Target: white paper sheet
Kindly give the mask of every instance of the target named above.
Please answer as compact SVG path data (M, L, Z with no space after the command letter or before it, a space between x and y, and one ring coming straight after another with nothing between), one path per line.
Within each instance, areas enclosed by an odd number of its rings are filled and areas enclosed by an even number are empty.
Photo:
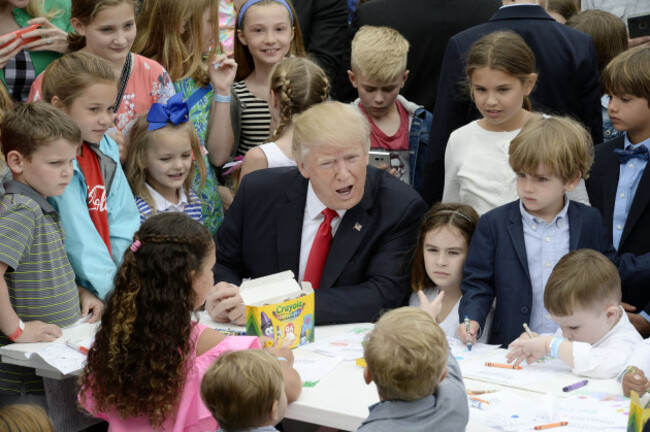
M448 338L448 342L451 350L452 355L454 355L457 361L461 362L474 360L487 355L499 349L501 345L492 345L477 343L472 345L472 351L469 351L466 345L462 343L459 339L453 338Z
M317 340L313 343L300 347L303 349L346 360L355 360L363 357L363 349L362 342L373 326L368 324L361 324L345 334L321 340Z
M339 358L299 358L294 360L293 367L299 374L304 387L314 387L319 381L323 379L343 361Z

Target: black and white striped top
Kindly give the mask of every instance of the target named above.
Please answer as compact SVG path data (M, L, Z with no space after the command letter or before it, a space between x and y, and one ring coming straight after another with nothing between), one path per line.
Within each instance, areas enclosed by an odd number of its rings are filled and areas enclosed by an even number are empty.
M267 102L256 97L251 93L242 80L233 84L233 88L240 101L244 103L245 107L242 112L241 117L241 132L237 152L237 156L243 156L250 149L267 141L270 134L270 126L271 118Z

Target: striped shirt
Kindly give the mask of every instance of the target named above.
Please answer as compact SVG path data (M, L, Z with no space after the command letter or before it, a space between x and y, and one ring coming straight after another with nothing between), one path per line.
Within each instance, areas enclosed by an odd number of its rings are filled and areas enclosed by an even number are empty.
M80 306L75 276L66 254L64 244L64 234L58 215L52 206L40 195L30 187L15 181L7 181L5 185L6 194L0 198L0 262L4 262L8 267L4 275L11 303L18 316L24 321L38 320L64 327L74 323L80 319ZM42 378L35 376L34 369L0 363L0 393L19 393L22 383L30 393L43 391ZM0 346L12 343L4 335L0 334Z
M241 116L241 130L240 141L237 150L237 155L241 156L245 155L247 151L256 146L268 141L270 133L270 126L271 118L267 102L256 97L251 93L243 80L233 84L233 88L237 96L244 105Z
M148 184L145 184L154 201L156 212L154 212L154 208L140 196L135 196L136 205L140 214L141 223L156 213L171 212L182 212L198 222L203 223L202 210L202 203L199 197L190 189L189 200L183 187L179 189L179 200L177 204L172 203L165 198Z

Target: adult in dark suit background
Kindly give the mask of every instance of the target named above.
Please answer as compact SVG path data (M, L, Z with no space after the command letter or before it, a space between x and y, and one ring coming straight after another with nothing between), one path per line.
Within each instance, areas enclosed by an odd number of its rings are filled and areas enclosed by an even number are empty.
M359 6L352 20L346 47L346 59L343 64L343 71L350 69L350 47L352 39L360 27L364 25L392 27L407 39L410 45L407 64L407 68L410 72L408 80L400 93L407 99L420 105L432 113L438 86L439 73L446 45L450 37L465 29L486 21L499 8L500 0L372 0ZM337 99L349 102L357 98L357 92L347 79L338 79L336 93Z
M538 74L537 85L531 95L533 110L554 114L570 115L583 123L590 132L595 143L602 143L602 117L600 105L600 89L597 59L593 42L590 36L558 23L532 0L503 0L504 5L485 23L461 32L450 39L446 49L441 71L428 151L423 175L422 194L427 203L439 201L442 196L444 177L444 154L450 132L480 117L478 112L464 89L466 56L472 45L485 34L500 30L511 30L517 32L527 43L535 55Z
M418 227L426 206L415 190L384 171L368 166L369 126L362 113L352 106L336 102L326 102L313 107L298 116L294 121L293 153L299 168L281 168L256 171L245 176L217 235L217 263L214 270L216 286L208 298L206 308L215 321L243 323L245 311L237 286L243 278L255 278L291 269L298 280L302 280L316 230L324 219L320 213L326 208L337 210L340 215L331 222L333 238L320 280L315 293L315 320L317 324L337 322L362 322L376 319L381 310L397 307L403 304L409 292L409 253L414 244Z

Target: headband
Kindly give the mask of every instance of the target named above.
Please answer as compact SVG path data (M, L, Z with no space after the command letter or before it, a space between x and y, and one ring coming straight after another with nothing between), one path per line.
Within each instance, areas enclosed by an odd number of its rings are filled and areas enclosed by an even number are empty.
M263 0L247 0L244 4L240 10L238 16L238 27L242 28L241 27L241 23L244 15L248 8ZM293 14L291 8L288 3L284 0L271 0L274 2L282 5L288 10L291 20L292 27L294 25L294 21Z
M436 213L447 214L458 215L465 219L471 223L473 223L473 221L466 215L458 210L454 210L442 209L444 210L440 210Z
M169 99L167 104L153 103L147 115L146 120L149 122L148 131L156 130L166 126L170 122L175 125L178 125L186 122L189 118L189 109L187 105L183 100L181 93L177 93Z

